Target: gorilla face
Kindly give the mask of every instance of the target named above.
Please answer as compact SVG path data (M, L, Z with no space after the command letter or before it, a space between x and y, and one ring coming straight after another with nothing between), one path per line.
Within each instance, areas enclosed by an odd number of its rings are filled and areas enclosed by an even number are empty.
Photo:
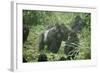
M80 16L76 16L73 24L72 29L76 32L80 32L82 29L83 23L84 25L82 18Z

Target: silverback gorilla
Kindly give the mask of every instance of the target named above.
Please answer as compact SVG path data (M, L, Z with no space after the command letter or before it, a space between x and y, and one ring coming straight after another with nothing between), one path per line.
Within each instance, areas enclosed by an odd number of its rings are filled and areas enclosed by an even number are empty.
M40 37L39 48L40 51L44 49L45 47L45 45L47 45L47 49L51 52L53 53L57 53L61 45L62 39L63 41L66 37L64 36L67 36L66 32L67 34L67 29L65 25L63 24L57 24L59 23L55 24L52 28L51 26L49 29L42 33Z

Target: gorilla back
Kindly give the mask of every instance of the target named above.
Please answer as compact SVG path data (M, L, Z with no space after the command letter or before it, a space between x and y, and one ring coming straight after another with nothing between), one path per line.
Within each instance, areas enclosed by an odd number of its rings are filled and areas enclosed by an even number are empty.
M47 45L47 49L51 52L53 53L57 53L61 45L61 43L66 32L66 30L65 32L66 28L63 24L61 25L57 24L47 30L43 33L41 34L39 44L39 49L40 51L44 49L45 47L45 45Z

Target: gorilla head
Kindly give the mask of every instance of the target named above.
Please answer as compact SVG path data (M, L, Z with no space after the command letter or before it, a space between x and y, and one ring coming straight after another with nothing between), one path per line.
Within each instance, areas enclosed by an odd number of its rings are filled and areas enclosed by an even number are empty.
M64 24L60 24L56 23L55 25L47 30L43 33L41 34L39 44L39 50L43 50L45 45L47 45L48 50L54 53L57 53L61 45L62 40L66 39L65 38L64 36L65 36L67 28L66 28Z
M76 16L74 22L73 23L72 30L74 30L76 32L80 32L82 29L84 23L83 22L82 18L80 16Z

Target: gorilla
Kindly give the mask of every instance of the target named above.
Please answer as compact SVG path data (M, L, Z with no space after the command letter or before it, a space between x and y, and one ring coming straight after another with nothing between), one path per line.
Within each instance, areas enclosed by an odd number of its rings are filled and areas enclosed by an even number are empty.
M57 24L59 23L56 24L52 27L47 30L40 35L39 48L40 51L44 49L46 44L48 50L53 53L57 53L61 45L62 40L66 39L65 38L65 33L66 35L67 31L66 29L67 29L65 25L63 24Z
M29 34L29 29L28 25L23 25L23 42L24 44L27 39Z

